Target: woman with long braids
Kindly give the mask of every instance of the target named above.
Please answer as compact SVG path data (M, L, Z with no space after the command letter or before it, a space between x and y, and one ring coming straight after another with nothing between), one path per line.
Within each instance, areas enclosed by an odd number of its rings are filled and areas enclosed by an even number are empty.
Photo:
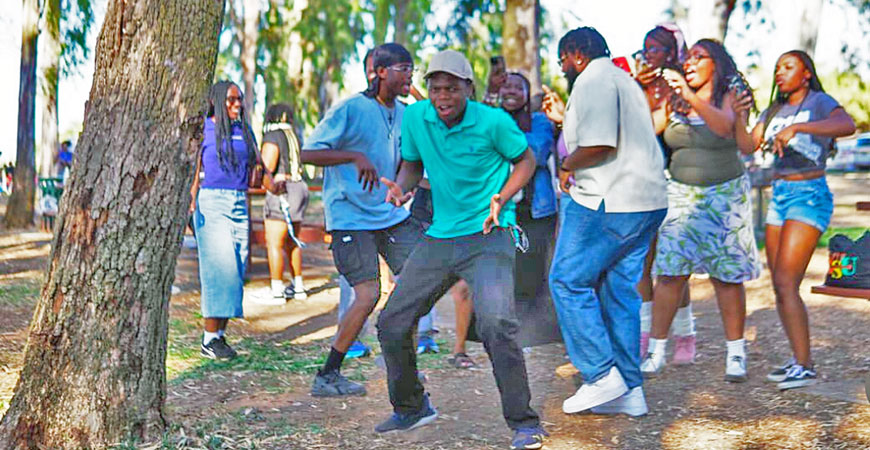
M220 81L212 86L209 93L209 110L204 125L203 139L191 192L191 210L194 215L194 226L197 243L201 289L201 312L204 319L204 333L201 346L201 356L213 359L232 359L237 353L226 341L224 333L229 319L242 317L243 279L248 252L248 214L246 194L248 184L249 168L258 160L257 147L243 103L243 96L238 86L228 81Z
M668 214L660 229L653 272L657 277L653 295L652 326L648 352L640 369L647 376L655 376L664 367L667 335L689 277L692 273L708 273L713 285L723 322L726 341L725 380L735 382L746 381L745 322L745 291L743 283L759 276L760 268L753 230L749 182L738 154L735 138L735 114L731 106L734 99L730 86L742 78L724 47L716 41L703 38L691 48L683 66L685 77L677 71L665 69L662 76L691 108L686 114L680 114L668 100L665 108L652 113L657 133L663 132L664 141L673 151L669 168L671 178L668 183Z
M852 134L856 130L853 120L837 101L824 92L811 58L804 51L792 50L780 56L776 65L770 105L762 114L750 134L744 129L752 100L745 94L733 105L738 123L736 139L744 153L760 148L774 153L774 169L773 194L766 219L765 239L767 259L773 282L777 309L791 347L792 356L787 363L767 376L769 381L776 382L781 390L815 384L817 376L811 356L807 310L800 296L799 287L818 240L829 224L833 209L833 198L825 179L825 163L834 138Z

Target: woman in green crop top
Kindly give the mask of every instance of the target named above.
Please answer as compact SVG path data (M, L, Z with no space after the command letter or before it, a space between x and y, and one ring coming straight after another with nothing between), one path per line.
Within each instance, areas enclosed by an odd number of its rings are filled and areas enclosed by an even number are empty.
M685 77L673 70L665 70L663 76L669 84L691 107L687 114L674 113L669 101L653 113L656 132L663 133L664 141L673 151L668 169L671 175L668 188L669 206L668 215L660 229L653 272L657 277L653 297L652 329L648 352L640 369L647 375L657 374L664 365L667 334L689 277L693 273L708 273L714 287L724 326L727 350L725 380L739 382L746 380L746 356L744 347L745 299L744 281L756 278L760 271L752 224L748 179L744 174L734 137L735 114L731 107L735 95L729 88L733 80L742 80L733 61L721 44L704 38L692 47L684 64Z

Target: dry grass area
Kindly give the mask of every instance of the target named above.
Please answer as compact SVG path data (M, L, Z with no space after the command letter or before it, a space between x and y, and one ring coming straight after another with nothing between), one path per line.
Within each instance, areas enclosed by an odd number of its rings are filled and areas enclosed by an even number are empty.
M254 310L248 319L231 323L231 340L243 354L236 361L220 363L199 359L197 344L200 334L195 252L187 249L180 255L176 283L183 291L171 300L167 411L171 426L161 440L119 443L118 448L299 449L506 449L510 433L502 419L498 396L485 353L479 344L471 344L470 353L480 366L473 370L455 370L446 363L453 330L444 325L439 336L443 353L420 358L433 404L440 410L440 418L431 425L407 434L378 436L371 429L390 412L384 371L370 358L349 361L343 371L353 379L364 380L369 391L366 397L321 400L308 395L312 375L325 356L334 319L338 290L324 278L310 284L322 288L308 300L273 309ZM526 357L534 404L551 435L545 448L553 450L598 449L870 449L870 406L801 390L782 392L764 381L764 374L790 354L776 311L767 273L747 285L748 306L747 332L750 381L742 384L724 383L724 336L710 282L702 279L691 280L699 343L699 356L694 366L667 366L659 377L644 384L651 413L641 418L563 415L560 402L575 391L575 371L565 359L563 345L551 344L534 348ZM51 235L40 232L12 233L0 230L0 415L7 406L20 368L28 323L40 286ZM810 312L814 354L823 383L831 386L867 377L870 360L870 302L809 294L810 286L820 283L826 270L827 250L817 249L802 290ZM839 205L835 222L850 227L870 224L870 213L857 213ZM315 247L306 258L315 265L330 261L325 248ZM866 179L848 188L866 193ZM266 282L258 279L248 286L256 289ZM439 309L452 310L450 302L441 302Z

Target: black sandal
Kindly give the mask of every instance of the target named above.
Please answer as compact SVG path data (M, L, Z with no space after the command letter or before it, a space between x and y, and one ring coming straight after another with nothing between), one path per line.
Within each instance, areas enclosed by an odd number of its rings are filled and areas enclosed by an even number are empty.
M469 357L466 353L456 353L447 361L456 368L461 369L469 369L477 366L473 359Z

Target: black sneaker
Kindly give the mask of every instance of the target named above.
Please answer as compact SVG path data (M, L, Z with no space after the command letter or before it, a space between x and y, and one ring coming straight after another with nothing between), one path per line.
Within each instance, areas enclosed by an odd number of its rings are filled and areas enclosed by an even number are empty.
M311 395L317 397L355 396L366 395L366 390L364 386L349 380L337 371L322 373L318 372L314 380L311 391Z
M419 412L405 415L403 414L393 413L391 417L375 427L375 431L379 433L384 433L396 431L408 431L428 424L435 420L438 416L438 412L431 406L428 398L428 394L424 394L423 401L423 406Z
M795 357L791 357L784 365L770 372L767 376L767 381L778 383L784 381L790 368L796 363Z
M234 359L237 355L237 352L227 344L225 339L222 335L221 337L213 339L207 344L201 346L201 356L211 359L224 360Z
M513 450L533 450L542 448L544 438L550 435L540 426L527 428L519 428L515 430L510 449Z
M777 386L780 390L784 390L812 385L816 383L817 379L817 375L815 370L811 368L806 368L799 364L794 364L789 369L784 380L778 383Z
M290 284L286 286L283 292L284 294L284 298L288 300L291 300L295 298L295 288L294 286L291 282Z

